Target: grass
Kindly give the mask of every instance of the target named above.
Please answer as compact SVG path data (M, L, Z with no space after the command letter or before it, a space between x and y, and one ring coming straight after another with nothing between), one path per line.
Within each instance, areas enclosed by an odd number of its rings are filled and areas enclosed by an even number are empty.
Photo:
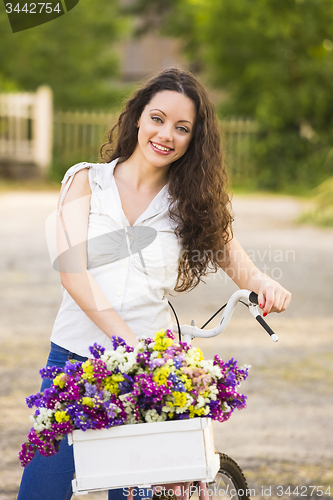
M304 212L297 220L297 222L302 223L310 223L318 226L327 227L333 227L333 177L328 179L318 186L313 192L312 208Z

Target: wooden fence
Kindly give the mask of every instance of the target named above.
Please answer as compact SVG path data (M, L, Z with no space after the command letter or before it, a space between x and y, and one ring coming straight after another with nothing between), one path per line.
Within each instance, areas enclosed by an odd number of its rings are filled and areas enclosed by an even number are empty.
M116 123L117 115L113 114L90 112L57 112L54 116L54 162L62 164L67 163L69 164L74 161L87 161L98 162L99 153L99 149L102 142L107 140L107 133L112 126ZM224 139L228 169L234 181L239 182L244 178L248 178L253 172L253 168L250 155L250 151L251 143L255 138L257 128L255 122L249 119L237 118L233 118L222 122L222 129L224 133Z
M0 94L0 164L25 165L26 169L30 169L34 166L41 171L45 171L49 165L52 157L52 92L48 87L42 86L34 93L8 93Z
M107 140L107 131L116 123L117 115L108 113L86 112L56 112L54 116L54 162L62 164L74 161L85 161L98 162L99 154L99 150L102 142Z
M255 171L254 164L251 157L251 147L256 138L257 128L257 123L253 120L236 117L229 120L225 120L221 122L224 137L223 139L226 155L227 167L233 182L240 184L253 176Z

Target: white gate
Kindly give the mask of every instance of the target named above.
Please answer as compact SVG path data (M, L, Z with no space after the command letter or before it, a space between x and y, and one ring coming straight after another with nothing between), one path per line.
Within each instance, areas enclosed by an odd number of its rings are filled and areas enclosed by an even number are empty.
M51 161L52 157L52 126L53 122L52 103L52 92L50 88L46 86L40 86L35 93L8 93L0 94L0 164L15 165L27 166L24 168L31 169L34 165L41 173L45 172Z

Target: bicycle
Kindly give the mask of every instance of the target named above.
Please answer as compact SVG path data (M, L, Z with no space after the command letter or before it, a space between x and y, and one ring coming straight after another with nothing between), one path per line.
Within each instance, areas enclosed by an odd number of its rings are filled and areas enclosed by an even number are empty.
M178 482L171 482L172 475L168 473L168 480L163 474L156 477L155 472L147 468L149 475L145 477L145 481L140 484L137 481L142 479L141 475L136 478L132 477L131 485L137 484L139 488L153 488L153 500L176 500L176 496L172 492L180 487L182 500L188 500L196 494L200 500L228 499L241 500L250 500L250 492L244 475L241 469L234 460L222 453L215 454L213 449L214 466L209 472L200 472L200 477L210 481L218 471L213 483L207 483L202 480L196 480L198 472L192 475L178 477ZM275 343L278 339L277 336L261 316L258 307L258 297L255 293L248 290L238 290L229 298L228 302L217 311L201 328L197 328L193 319L190 325L180 325L174 307L169 303L175 315L176 324L172 324L172 331L179 334L179 340L183 339L188 345L196 337L210 338L218 335L224 331L230 320L236 305L240 302L247 306L251 314L267 332ZM73 491L78 494L86 493L116 487L125 488L130 491L135 487L121 484L127 480L126 474L122 479L118 478L117 482L110 482L108 471L102 472L108 475L100 479L100 470L98 469L97 477L93 476L93 480L89 487L82 485L87 483L84 475L90 472L89 467L84 473L81 469L79 476L80 486L76 478L72 481ZM112 438L125 433L127 426L117 426L107 430L101 430L98 439L94 436L86 439L102 442L103 447L107 446L107 441L104 441L107 432L112 431ZM217 327L210 330L204 330L208 323L224 309L222 316ZM157 426L165 423L158 422L151 424L140 424L144 426L143 438L147 440L145 432L149 425ZM204 420L190 419L182 423L201 425ZM163 438L166 440L165 427L161 427L159 431L154 427L154 432L160 432ZM207 443L211 441L212 450L213 446L213 440L207 434ZM169 494L161 494L161 489L165 491L169 488ZM89 451L85 447L85 453L80 457L85 457ZM171 421L164 424L175 424L177 421ZM98 452L102 457L103 453L98 447ZM141 441L142 446L146 446L146 441ZM127 500L133 500L130 493ZM73 431L82 435L82 431ZM154 480L162 482L157 484ZM98 432L92 429L92 433ZM70 444L76 444L72 440ZM174 470L176 476L178 471ZM219 454L219 459L215 456ZM136 424L132 427L137 428ZM161 480L162 476L165 480Z
M220 308L201 328L197 328L193 319L190 325L180 325L178 319L176 312L169 301L169 304L173 311L178 324L173 324L173 332L179 334L179 340L183 337L184 342L191 344L191 342L195 337L210 338L218 335L225 330L230 320L236 306L240 302L247 306L251 314L266 331L274 342L278 342L278 337L262 317L258 308L258 296L254 292L240 289L233 294L225 305ZM195 482L189 486L189 493L197 491L200 500L207 500L207 492L209 500L221 498L225 500L232 498L236 500L250 500L250 491L245 477L241 469L235 461L225 454L218 452L220 459L220 467L214 482L207 485L200 481ZM211 320L219 314L225 308L218 326L210 330L204 330ZM247 304L244 300L248 300Z

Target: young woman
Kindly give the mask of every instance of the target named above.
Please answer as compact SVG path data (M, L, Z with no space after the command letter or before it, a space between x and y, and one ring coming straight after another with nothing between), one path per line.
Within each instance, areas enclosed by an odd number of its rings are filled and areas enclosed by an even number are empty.
M63 300L53 328L48 365L63 366L68 358L83 360L90 355L88 347L96 342L110 349L113 334L122 337L128 344L135 346L139 335L151 336L160 329L171 327L171 317L166 295L173 291L188 291L198 285L204 275L221 267L239 287L256 291L264 314L286 310L291 298L290 292L255 267L233 235L226 174L217 119L214 109L203 87L191 74L170 68L152 79L129 100L115 127L109 132L109 141L101 147L102 164L80 163L69 169L64 178L59 200L57 223L57 246L58 256L55 266L60 272L63 295ZM71 447L63 439L60 452L52 457L45 458L37 455L25 469L18 500L66 500L70 498L74 467ZM108 499L124 498L122 490L111 490ZM42 391L51 381L43 381Z

